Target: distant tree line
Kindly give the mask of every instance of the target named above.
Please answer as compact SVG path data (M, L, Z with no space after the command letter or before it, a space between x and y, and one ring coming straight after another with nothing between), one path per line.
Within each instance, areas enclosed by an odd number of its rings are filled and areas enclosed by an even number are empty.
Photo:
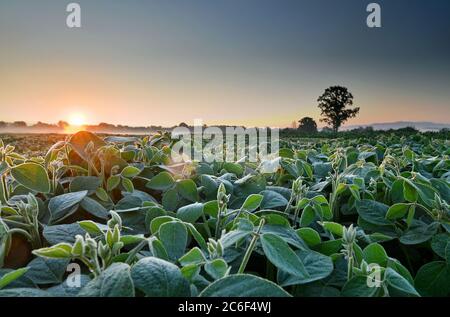
M32 131L34 130L41 131L43 130L51 132L63 132L71 125L65 121L59 121L58 123L54 124L45 123L40 121L34 124L28 124L24 121L18 121L10 122L0 121L0 130L8 130L8 129L13 131L17 130ZM162 130L168 130L174 128L172 127L168 128L154 125L148 126L135 127L126 125L115 125L107 123L101 123L97 125L84 125L83 128L88 131L95 132L99 131L118 132L144 132Z
M183 127L189 129L190 131L194 131L195 127L187 124L183 122L177 125L168 127L164 127L160 125L140 126L116 125L103 122L96 125L83 125L83 129L87 131L101 133L145 133L157 131L170 131L177 127ZM37 131L43 131L51 133L64 133L65 130L71 126L67 121L59 121L58 123L54 124L45 123L40 121L34 124L28 124L24 121L20 121L10 122L0 121L0 130L13 132L18 131L30 132ZM218 128L225 132L227 128L246 128L243 126L217 125ZM202 128L207 128L207 125L203 125Z

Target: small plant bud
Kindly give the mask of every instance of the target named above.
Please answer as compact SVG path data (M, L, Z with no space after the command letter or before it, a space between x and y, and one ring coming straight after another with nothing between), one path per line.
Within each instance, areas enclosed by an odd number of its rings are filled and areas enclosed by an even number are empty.
M11 145L7 145L5 149L5 153L8 154L12 153L15 149L15 147Z
M72 251L71 250L72 255L76 257L80 257L84 255L85 251L85 244L82 236L78 235L77 234L75 243L73 244Z
M111 229L108 229L107 234L106 232L106 237L105 237L107 245L108 245L111 249L114 243L115 242L113 237L113 233Z
M86 249L86 253L90 253L88 254L92 257L95 257L97 254L97 242L93 239L89 237L87 239L88 233L85 238L85 243L87 248Z
M117 165L116 165L112 167L111 170L111 175L115 175L119 173L120 167Z
M215 251L216 251L213 245L209 243L208 244L208 251L210 255L210 256L214 255Z
M114 228L113 235L113 239L114 243L119 242L120 240L120 235L121 237L119 227L117 224Z
M111 250L113 254L118 254L120 250L121 250L124 245L124 243L120 241L115 243L113 244L115 245L113 245Z
M367 275L368 273L368 265L366 261L364 260L363 259L360 265L360 269L363 274Z
M353 226L353 224L348 227L349 228L344 227L343 234L343 239L346 244L351 244L355 242L356 236L356 230Z
M219 186L217 196L217 200L219 201L223 199L226 195L226 189L224 184L222 182Z
M116 226L114 225L118 225L120 230L121 228L122 230L122 220L118 213L114 211L110 211L110 213L112 217L108 222L109 229L110 228L112 229Z
M302 180L301 178L297 178L297 179L293 181L292 190L294 193L295 194L301 193L300 192L302 185Z
M109 259L111 255L111 251L108 245L104 244L100 241L98 245L98 253L101 258L106 261L109 260Z
M216 252L218 257L222 257L223 255L223 247L220 241L218 241L217 244Z

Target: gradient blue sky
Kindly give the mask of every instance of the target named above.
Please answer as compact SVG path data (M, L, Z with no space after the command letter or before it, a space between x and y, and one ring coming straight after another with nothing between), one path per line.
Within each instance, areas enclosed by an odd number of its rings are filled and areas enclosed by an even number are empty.
M377 1L382 7L382 29L369 29L366 25L366 5L373 1L355 0L134 0L79 0L82 10L82 29L70 29L65 26L67 0L0 0L0 120L11 121L15 120L55 122L60 119L69 120L76 112L84 115L89 123L105 122L134 125L192 123L195 118L202 118L206 124L232 124L286 126L304 116L320 117L316 100L327 86L338 84L347 86L355 96L355 104L361 107L360 115L348 124L399 121L423 121L450 123L450 0L399 0Z

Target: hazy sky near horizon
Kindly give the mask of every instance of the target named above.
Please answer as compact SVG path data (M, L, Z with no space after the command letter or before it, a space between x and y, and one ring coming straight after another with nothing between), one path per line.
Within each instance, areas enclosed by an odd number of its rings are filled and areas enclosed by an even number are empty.
M69 1L53 0L0 0L0 121L24 120L28 122L68 120L76 113L84 115L88 123L110 122L114 124L171 126L183 121L190 124L198 117L208 124L234 124L276 126L286 126L304 116L310 116L318 120L317 98L329 85L346 85L355 97L355 104L361 107L360 115L347 124L401 121L429 121L450 123L450 0L400 0L378 1L350 0L341 1L329 0L88 0ZM366 6L371 2L378 2L382 8L382 29L369 29L366 25ZM77 1L81 6L82 29L69 29L66 25L66 5Z

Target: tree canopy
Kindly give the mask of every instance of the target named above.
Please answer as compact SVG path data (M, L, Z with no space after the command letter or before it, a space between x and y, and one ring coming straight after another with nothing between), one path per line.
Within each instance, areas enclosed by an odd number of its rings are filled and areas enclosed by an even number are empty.
M348 91L347 87L337 86L332 86L327 88L323 94L318 99L319 104L318 106L321 111L321 115L324 117L320 121L328 124L332 128L334 132L337 132L340 126L349 119L355 117L359 112L360 108L357 107L350 109L350 107L353 107L353 97L352 93Z
M316 133L317 131L317 123L310 117L305 117L300 120L299 121L298 131L300 132L309 133Z

